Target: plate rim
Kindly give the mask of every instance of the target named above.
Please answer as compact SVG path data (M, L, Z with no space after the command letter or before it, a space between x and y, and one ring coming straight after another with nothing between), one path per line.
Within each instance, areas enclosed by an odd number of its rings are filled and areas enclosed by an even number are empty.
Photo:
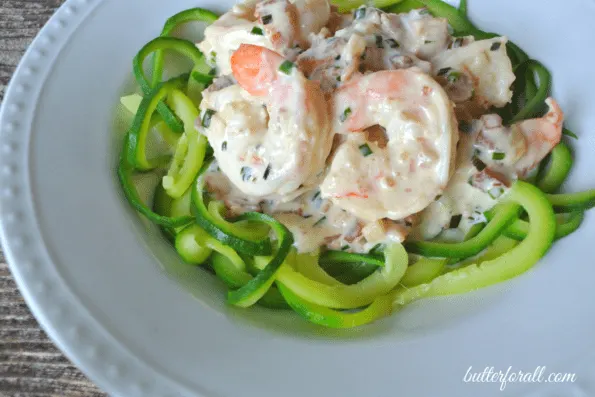
M97 385L112 395L138 396L155 395L213 395L196 389L189 390L186 386L162 375L128 351L126 347L105 331L103 326L75 296L57 271L42 235L38 229L29 171L31 126L36 116L36 103L57 58L72 36L73 32L98 8L108 0L66 0L37 35L23 56L7 88L0 113L0 149L3 154L0 159L0 240L3 244L10 269L27 304L42 327L61 351ZM20 117L14 121L15 113Z
M104 329L76 297L57 272L37 224L29 171L30 163L29 149L33 123L36 116L36 106L48 76L57 58L75 32L105 0L66 0L53 14L30 43L12 75L0 107L0 140L3 154L0 159L0 240L7 263L15 282L29 309L43 330L64 355L98 387L110 395L136 396L157 395L164 396L183 395L213 396L203 390L189 390L184 386L160 374L133 354Z

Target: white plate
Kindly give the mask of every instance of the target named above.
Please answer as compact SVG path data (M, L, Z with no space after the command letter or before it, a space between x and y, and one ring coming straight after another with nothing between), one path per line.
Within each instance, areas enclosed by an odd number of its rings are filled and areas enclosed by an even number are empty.
M68 0L42 31L25 56L7 92L0 117L1 140L0 181L2 241L13 272L29 306L52 338L77 365L110 394L125 396L312 396L492 396L509 395L560 396L595 396L595 299L593 255L595 212L589 212L580 231L558 243L532 271L514 281L465 296L420 302L377 324L348 333L321 330L287 314L273 314L265 310L235 311L224 304L223 286L202 270L181 265L172 249L125 204L114 174L120 141L113 122L118 97L131 87L131 60L140 46L157 35L166 17L198 3L190 0ZM577 159L568 190L594 188L595 148L595 81L592 77L595 58L589 47L595 34L595 2L586 0L550 1L538 0L470 0L471 16L483 29L506 33L530 54L545 62L555 77L555 95L568 115L568 125L582 137L574 145ZM576 372L576 383L510 384L502 394L497 383L466 384L462 380L468 367L533 371L538 365L557 372ZM199 5L222 12L231 5L231 1L202 0Z

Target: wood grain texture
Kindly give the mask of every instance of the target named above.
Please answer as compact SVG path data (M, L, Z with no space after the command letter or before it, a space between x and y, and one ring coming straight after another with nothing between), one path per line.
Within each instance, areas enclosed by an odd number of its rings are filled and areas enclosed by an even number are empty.
M41 329L29 311L13 280L0 248L0 397L45 397L49 396L62 397L92 397L106 396L63 356ZM64 0L0 0L0 104L6 87L15 68L27 47L43 25Z

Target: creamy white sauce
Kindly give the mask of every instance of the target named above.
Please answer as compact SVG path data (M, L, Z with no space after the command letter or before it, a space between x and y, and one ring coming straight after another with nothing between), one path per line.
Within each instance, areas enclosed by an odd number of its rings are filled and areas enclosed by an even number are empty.
M294 97L259 98L250 95L231 80L223 79L205 93L200 116L208 109L215 111L208 128L201 128L214 149L217 160L205 176L207 189L236 215L246 211L261 211L273 215L291 230L299 252L311 252L322 246L356 252L367 252L378 244L404 240L411 231L411 238L433 238L447 230L460 215L457 230L466 231L472 224L484 221L483 213L495 205L517 175L515 166L527 151L526 140L517 128L503 127L497 115L484 115L489 106L502 107L511 100L514 76L503 37L475 42L472 37L455 39L449 35L447 20L433 17L421 9L396 16L371 7L363 7L352 15L342 15L332 11L326 0L266 0L238 4L205 31L205 40L198 45L216 68L218 76L231 74L230 56L242 43L254 44L275 50L291 61L311 80L319 84L328 99L333 133L341 134L329 156L332 134L321 138L322 127L311 117L313 110L299 105L307 95L298 79L289 83ZM417 74L403 90L402 98L368 102L351 112L369 118L385 130L350 131L341 117L345 110L358 102L341 96L342 90L369 73L410 68ZM456 103L456 116L472 127L462 134L457 148L458 132L452 102ZM372 154L363 156L362 145L367 145ZM251 33L262 28L263 35ZM451 72L463 74L455 79ZM363 96L370 87L362 87ZM327 106L319 102L314 108ZM247 166L251 173L242 172Z

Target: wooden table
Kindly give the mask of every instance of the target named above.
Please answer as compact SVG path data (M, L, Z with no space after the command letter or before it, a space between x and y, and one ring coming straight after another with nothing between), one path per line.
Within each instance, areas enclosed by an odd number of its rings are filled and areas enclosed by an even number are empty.
M0 397L34 397L48 396L63 397L78 396L106 396L65 358L47 337L30 313L13 280L0 249ZM30 42L56 9L65 0L0 0L0 103L2 100L6 87L19 60Z

